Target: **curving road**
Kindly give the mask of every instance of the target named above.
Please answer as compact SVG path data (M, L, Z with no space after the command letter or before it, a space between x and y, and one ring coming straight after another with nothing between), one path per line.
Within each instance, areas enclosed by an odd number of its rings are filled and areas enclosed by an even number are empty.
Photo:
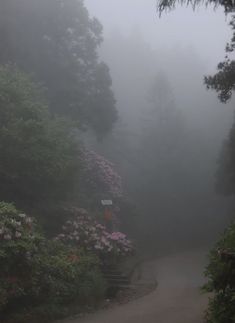
M65 323L203 323L203 314L207 304L207 297L199 292L199 287L203 282L202 273L205 265L206 251L194 251L192 252L182 253L157 259L153 264L158 284L158 288L152 293L142 298L127 304L110 309L100 311L94 314L86 316L85 318L67 320Z

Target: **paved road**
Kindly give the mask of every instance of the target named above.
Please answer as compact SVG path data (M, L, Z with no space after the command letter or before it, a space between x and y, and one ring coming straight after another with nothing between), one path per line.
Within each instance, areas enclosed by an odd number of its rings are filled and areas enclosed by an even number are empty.
M94 314L86 316L85 318L67 320L63 323L203 323L203 314L207 304L207 297L201 294L198 287L203 283L202 273L205 263L206 252L200 251L195 251L191 252L183 253L161 258L156 260L153 264L158 283L158 288L151 294L127 304L110 309L100 311Z

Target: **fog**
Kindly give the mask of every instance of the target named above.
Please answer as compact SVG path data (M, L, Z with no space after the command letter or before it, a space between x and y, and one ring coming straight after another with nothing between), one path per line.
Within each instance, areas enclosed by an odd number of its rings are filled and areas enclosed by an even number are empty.
M181 248L212 243L231 218L231 201L215 194L215 178L217 163L223 142L226 138L233 121L234 100L226 105L219 102L214 92L207 91L203 79L205 75L215 72L218 62L223 59L225 43L230 38L230 30L222 9L215 11L213 7L199 7L195 11L191 8L180 8L159 17L155 9L155 1L102 1L86 0L90 12L102 22L104 30L104 41L100 50L101 59L107 63L110 69L119 115L119 120L112 133L99 143L91 136L85 136L86 143L114 162L123 178L124 185L129 197L136 208L136 213L128 228L132 234L140 239L142 245L156 243L156 250L167 248ZM162 117L156 107L160 105L171 110L167 120L159 121ZM155 96L152 101L150 95Z
M235 14L234 0L182 1L178 0L42 0L0 0L0 323L66 322L83 323L215 323L235 322L235 279L234 275L235 253L235 118L234 114L235 66Z
M224 55L224 48L225 42L229 40L231 32L228 28L229 19L225 17L223 9L218 7L215 11L213 6L204 7L203 5L198 7L194 10L189 6L178 7L166 14L162 14L160 19L159 14L156 10L156 1L152 0L148 0L144 2L141 0L130 0L126 1L122 0L118 2L114 0L109 1L103 0L85 0L90 13L98 18L102 22L104 35L105 39L110 36L111 32L116 30L125 35L130 34L134 29L138 29L142 33L145 40L152 48L164 48L170 51L173 45L193 46L197 52L208 64L207 68L214 68L218 62Z

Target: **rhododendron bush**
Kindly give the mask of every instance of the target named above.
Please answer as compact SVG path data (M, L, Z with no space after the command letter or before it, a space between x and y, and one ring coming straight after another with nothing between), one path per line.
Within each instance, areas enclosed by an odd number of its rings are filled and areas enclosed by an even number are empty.
M14 206L1 202L0 205L0 238L1 244L2 244L7 241L15 241L21 239L29 238L33 239L34 238L33 231L33 225L34 227L33 219L28 216L25 215L27 214L17 212Z
M72 220L68 220L63 227L63 231L56 239L64 241L93 252L97 254L102 257L113 255L120 257L126 256L133 252L133 246L130 240L127 239L126 235L120 232L108 232L104 225L100 224L93 218L83 209L77 209Z
M109 161L100 155L92 151L85 149L81 150L81 156L83 167L83 169L81 173L80 186L91 194L96 194L98 193L102 195L107 196L111 198L118 198L122 197L122 183L121 178L118 174L114 169L114 165Z
M1 202L0 205L0 269L1 267L0 276L0 308L12 299L24 296L29 287L30 278L32 273L31 261L34 254L38 253L39 247L43 241L43 237L35 230L35 223L32 218L16 210L16 209L13 205Z
M66 245L59 241L49 240L39 233L34 219L17 210L13 205L1 202L0 207L0 318L4 315L10 315L27 307L28 314L34 307L46 306L60 308L71 302L77 301L77 305L85 303L89 305L89 302L101 298L105 290L105 284L100 269L99 259L91 253L86 252L68 245ZM33 319L19 320L25 322L33 322Z

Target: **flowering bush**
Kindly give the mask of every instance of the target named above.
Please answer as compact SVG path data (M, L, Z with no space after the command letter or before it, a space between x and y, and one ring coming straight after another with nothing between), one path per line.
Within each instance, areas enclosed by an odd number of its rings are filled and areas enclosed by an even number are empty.
M33 219L28 216L26 216L26 214L18 212L13 205L7 204L3 202L0 202L0 239L1 243L3 243L7 241L15 241L20 239L29 238L34 238L32 228L33 230L34 222L33 224Z
M125 256L129 254L133 251L133 246L130 240L127 239L126 235L120 232L115 232L111 233L106 230L105 226L99 223L95 220L83 209L76 209L73 220L67 221L63 227L62 226L63 231L56 239L70 243L86 250L92 251L101 256L113 255L118 256Z
M114 198L120 198L122 195L122 183L121 178L114 169L114 165L109 161L103 157L93 151L85 149L81 152L81 156L83 164L83 170L81 176L82 184L89 192L93 192L95 193L100 192Z
M1 202L0 207L0 298L0 315L9 315L9 313L16 313L23 308L33 308L39 306L53 306L58 308L71 302L77 301L80 304L87 304L103 296L105 288L105 284L99 268L99 261L97 257L73 247L64 245L62 242L47 240L38 232L35 221L30 217L20 212L12 205ZM27 321L25 317L22 322L30 322L35 321L30 317Z
M43 237L35 230L35 223L32 218L16 210L16 209L13 205L2 202L0 204L0 266L1 270L0 275L0 308L15 298L23 297L28 292L26 292L29 288L30 279L33 270L31 262L33 256L38 252L40 245L43 241Z

